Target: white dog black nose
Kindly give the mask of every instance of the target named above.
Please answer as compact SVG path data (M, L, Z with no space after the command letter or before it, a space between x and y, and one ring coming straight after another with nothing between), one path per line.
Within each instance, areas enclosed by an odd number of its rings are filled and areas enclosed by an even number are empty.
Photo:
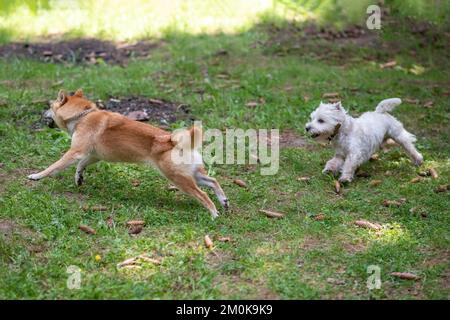
M309 132L311 128L310 126L306 126L305 129L308 133Z

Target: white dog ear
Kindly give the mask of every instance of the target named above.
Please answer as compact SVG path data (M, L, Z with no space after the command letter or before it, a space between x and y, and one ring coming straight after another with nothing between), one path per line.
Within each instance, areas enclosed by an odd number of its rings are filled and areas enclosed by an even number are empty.
M342 110L342 106L341 101L339 101L332 106L338 110Z

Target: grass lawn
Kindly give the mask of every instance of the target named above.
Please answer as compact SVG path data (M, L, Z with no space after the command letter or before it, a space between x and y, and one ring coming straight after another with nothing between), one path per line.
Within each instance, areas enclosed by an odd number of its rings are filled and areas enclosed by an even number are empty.
M382 43L397 41L401 50L350 44L338 41L314 43L290 42L295 36L277 42L271 40L274 33L291 30L269 26L256 26L243 33L207 35L168 34L147 59L132 60L124 67L104 64L90 65L45 63L29 59L0 59L0 298L91 299L123 298L128 299L216 299L220 298L295 299L449 299L450 198L448 192L435 192L438 186L450 183L449 78L448 49L438 45L423 45L408 32L384 30ZM74 185L74 167L55 177L36 182L27 181L26 176L44 168L59 158L70 144L69 136L56 129L34 130L32 124L39 120L46 99L54 99L61 86L71 91L81 87L90 99L136 95L185 103L206 128L276 128L306 142L306 147L282 147L280 154L280 170L275 176L262 176L256 165L215 165L208 168L221 184L231 203L231 209L212 222L206 210L191 198L168 189L169 183L152 169L135 165L99 163L88 168L83 187ZM333 152L329 147L318 145L304 136L304 124L326 92L339 92L345 108L353 115L373 109L380 100L391 97L418 99L418 104L405 102L392 113L418 138L417 146L426 159L420 168L414 167L399 147L380 153L379 160L367 163L360 169L370 176L358 178L338 195L334 191L334 178L320 173ZM137 268L116 268L119 262L144 253L161 261L160 265L144 262ZM366 285L369 265L380 266L382 284L380 289L368 290ZM72 265L81 268L81 288L76 290L67 289L67 268ZM129 236L126 221L143 219L146 225L139 235ZM358 227L353 223L361 218L383 225L379 231ZM439 178L424 177L418 184L409 182L430 167L437 169ZM415 281L394 278L391 272L411 272L421 277ZM270 219L260 213L261 208L285 213L284 219ZM87 235L77 228L82 223L97 230L96 235ZM206 233L215 241L213 250L205 248L203 240ZM400 206L385 207L382 200L397 200L406 199ZM379 63L397 61L396 68L380 68ZM248 189L234 185L233 178L246 181ZM249 101L260 101L256 107L245 106ZM231 242L219 242L218 237L231 237ZM110 215L114 222L112 228L106 223ZM308 183L297 179L304 176L310 177ZM187 125L178 121L172 129ZM105 206L105 211L95 210L96 206ZM380 185L373 185L372 180L381 180ZM325 219L315 220L320 212ZM423 107L429 101L433 102L431 107Z

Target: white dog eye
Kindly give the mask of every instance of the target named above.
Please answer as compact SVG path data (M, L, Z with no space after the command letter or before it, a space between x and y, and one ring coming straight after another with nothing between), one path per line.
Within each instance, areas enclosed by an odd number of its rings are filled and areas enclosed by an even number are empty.
M324 120L322 119L318 119L319 124L320 123L324 123Z

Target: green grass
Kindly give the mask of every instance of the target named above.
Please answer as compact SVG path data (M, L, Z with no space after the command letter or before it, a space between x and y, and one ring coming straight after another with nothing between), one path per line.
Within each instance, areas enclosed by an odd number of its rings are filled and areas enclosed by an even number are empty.
M277 54L279 48L253 45L269 38L264 28L257 27L236 34L199 35L172 33L165 39L166 44L153 52L150 58L129 63L126 68L105 65L89 66L50 64L13 58L0 61L0 190L0 221L14 224L14 235L0 235L0 298L41 298L52 299L75 298L126 298L141 299L165 298L212 299L216 298L347 299L449 299L449 193L435 193L436 186L450 183L448 106L449 66L443 49L408 42L418 53L411 57L408 50L382 53L381 62L396 58L398 69L380 69L377 62L369 62L362 58L370 49L347 47L349 58L322 60L305 50ZM301 137L306 120L325 92L341 92L344 106L353 114L373 109L378 101L388 97L417 98L423 103L416 105L404 103L393 112L418 138L417 148L424 154L425 162L421 168L414 168L399 148L381 154L381 160L365 164L361 170L370 173L371 178L358 178L339 195L334 194L332 177L320 174L324 164L333 153L329 148L313 144L309 149L282 148L278 175L261 177L258 166L216 165L209 169L222 185L231 202L231 210L212 222L206 210L189 197L167 190L168 182L151 169L134 165L100 163L89 168L85 185L79 188L73 183L74 167L56 177L34 182L26 181L27 174L43 169L57 159L70 146L68 135L54 129L33 131L30 127L45 106L34 101L55 98L58 88L53 85L62 79L64 88L71 90L81 87L90 98L137 95L183 102L190 105L194 115L208 128L269 128L292 129ZM141 269L117 270L116 263L143 253L162 259L162 265L143 264ZM368 265L378 265L381 269L382 289L369 291L366 286ZM72 264L82 269L81 290L68 290L66 268ZM129 236L125 223L133 218L146 221L144 231L136 237ZM412 184L410 180L429 167L435 167L440 177ZM381 233L353 226L356 219L365 219L383 224ZM204 235L232 237L232 243L216 242L213 251L204 248ZM416 273L422 278L417 281L398 280L389 274L396 271ZM272 220L259 213L260 208L284 212L285 219ZM383 199L393 200L406 197L406 203L397 208L381 206ZM97 229L97 235L87 235L77 229L81 223ZM107 212L83 210L84 205L105 205ZM251 110L245 106L246 102L263 98L266 102ZM415 64L425 66L425 72L419 75L407 71ZM250 187L243 189L231 183L234 178L245 180ZM385 38L408 39L408 34L396 35L386 31ZM107 216L114 216L115 228L107 228ZM324 221L314 221L313 216L321 212L327 217ZM381 185L372 188L369 184L374 179L382 180ZM228 50L228 56L214 56L215 51ZM432 109L421 106L428 99L434 102ZM300 176L312 177L309 183L297 181ZM330 283L329 277L344 283L339 285ZM231 76L227 79L216 76L225 72ZM136 179L142 183L136 187L131 184ZM205 90L202 98L197 89ZM329 50L338 50L328 43Z

